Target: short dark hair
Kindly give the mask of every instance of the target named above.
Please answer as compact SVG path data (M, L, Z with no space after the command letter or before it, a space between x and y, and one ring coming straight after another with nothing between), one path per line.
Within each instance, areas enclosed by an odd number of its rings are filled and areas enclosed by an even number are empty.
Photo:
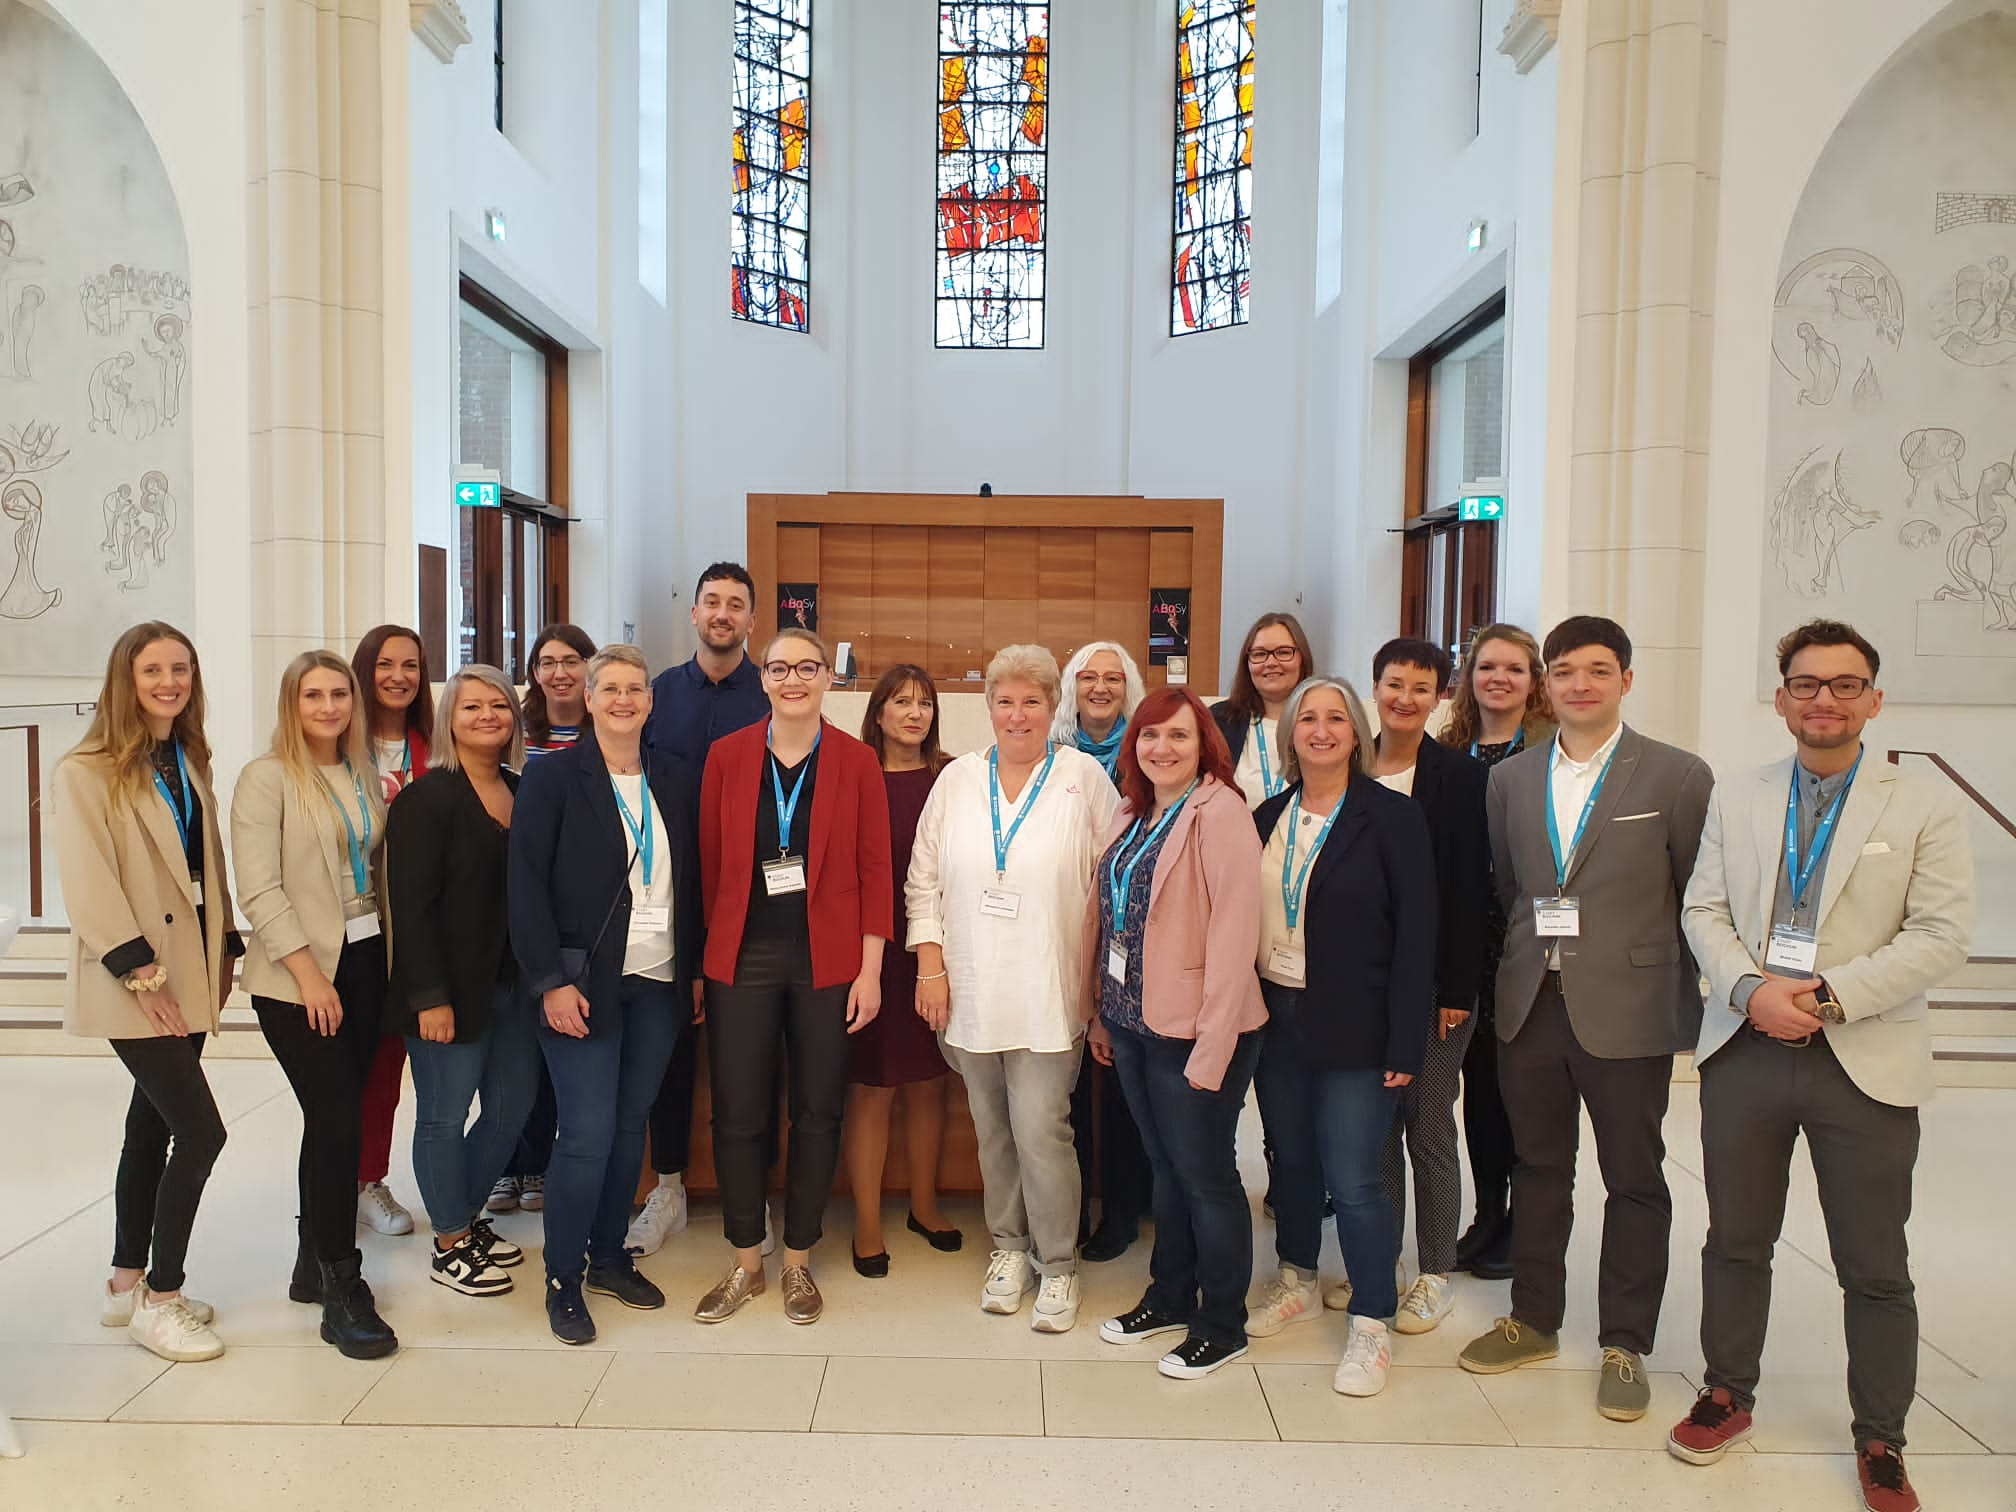
M1437 692L1447 689L1452 679L1454 670L1453 660L1444 648L1427 640L1414 637L1400 637L1388 641L1375 653L1371 673L1376 684L1387 668L1396 663L1429 671L1435 675Z
M1632 646L1628 635L1618 623L1606 617L1591 615L1577 615L1562 621L1545 638L1542 656L1543 667L1572 652L1590 646L1599 646L1609 649L1615 654L1621 671L1628 671L1631 666Z
M719 561L709 565L699 574L694 592L695 602L700 597L706 584L711 581L730 581L738 583L747 591L753 609L756 597L754 582L748 570L740 563L729 561Z
M1823 618L1809 621L1797 627L1781 638L1777 645L1778 664L1781 677L1789 675L1790 666L1797 653L1810 647L1852 646L1863 656L1869 668L1870 681L1874 682L1880 670L1880 659L1875 647L1848 623Z

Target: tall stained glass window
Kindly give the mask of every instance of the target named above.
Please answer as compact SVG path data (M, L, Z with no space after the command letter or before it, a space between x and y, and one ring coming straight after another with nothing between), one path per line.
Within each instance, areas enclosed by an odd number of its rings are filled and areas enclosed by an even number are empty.
M1171 333L1177 335L1247 323L1250 315L1252 137L1254 90L1255 0L1177 0L1177 69L1173 263Z
M938 137L936 343L941 348L1038 348L1044 343L1045 235L1047 164L1048 4L1011 0L950 0L940 5Z
M807 330L809 279L811 0L737 0L734 9L735 38L732 173L731 312L739 319L800 331Z

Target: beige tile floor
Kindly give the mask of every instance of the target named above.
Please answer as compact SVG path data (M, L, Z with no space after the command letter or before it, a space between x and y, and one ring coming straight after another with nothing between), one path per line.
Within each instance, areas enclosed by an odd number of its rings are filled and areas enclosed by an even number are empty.
M828 1315L812 1329L787 1325L775 1289L725 1326L699 1326L688 1311L726 1260L712 1209L645 1265L674 1304L644 1315L599 1298L597 1344L569 1351L546 1334L536 1284L501 1299L463 1300L425 1281L420 1239L364 1239L367 1273L406 1347L389 1362L347 1362L316 1341L313 1311L285 1302L297 1112L270 1062L218 1062L211 1073L232 1134L209 1191L190 1261L191 1290L217 1305L228 1354L206 1365L167 1366L96 1325L95 1294L110 1241L109 1189L127 1083L114 1060L12 1057L0 1069L0 1398L15 1416L30 1455L0 1464L0 1510L322 1508L448 1501L468 1486L481 1507L1154 1508L1360 1505L1476 1512L1631 1507L1800 1512L1857 1505L1846 1439L1840 1307L1808 1167L1796 1162L1755 1446L1709 1471L1681 1465L1662 1452L1663 1433L1700 1380L1698 1251L1705 1223L1693 1087L1677 1085L1667 1127L1677 1224L1650 1419L1613 1425L1594 1415L1594 1267L1601 1194L1587 1150L1562 1354L1545 1367L1483 1380L1454 1368L1456 1350L1505 1308L1506 1286L1460 1281L1457 1312L1435 1335L1399 1341L1392 1384L1380 1399L1348 1401L1328 1389L1344 1326L1337 1314L1291 1329L1203 1383L1169 1383L1154 1373L1155 1345L1117 1350L1098 1341L1095 1323L1138 1299L1147 1247L1086 1271L1083 1322L1061 1338L976 1309L982 1254L940 1255L889 1222L895 1267L887 1281L862 1281L846 1265L847 1206L836 1203L817 1261ZM1996 1281L2016 1243L2016 1172L2004 1155L2016 1091L1947 1091L1927 1113L1912 1237L1924 1332L1919 1401L1911 1420L1913 1474L1929 1509L2016 1512L2016 1290ZM499 1226L522 1244L538 1244L538 1218L515 1214ZM415 1203L402 1121L394 1190ZM1256 1215L1256 1271L1269 1257L1271 1228ZM1241 1150L1258 1193L1257 1130ZM952 1207L977 1242L977 1205Z

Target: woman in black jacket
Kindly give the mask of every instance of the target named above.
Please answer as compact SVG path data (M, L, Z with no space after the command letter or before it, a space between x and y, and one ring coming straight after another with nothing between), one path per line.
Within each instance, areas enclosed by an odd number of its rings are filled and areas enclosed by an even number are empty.
M544 1215L547 1318L555 1337L568 1344L592 1343L597 1331L581 1297L584 1287L634 1308L661 1308L664 1294L638 1271L623 1247L651 1109L678 1038L696 1014L703 923L695 782L677 757L640 743L652 698L647 664L634 646L612 644L589 661L587 708L594 726L572 748L543 756L523 775L511 837L509 918L512 944L528 991L540 1000L539 1043L555 1089L558 1129L546 1181Z
M387 890L395 945L386 1010L387 1028L404 1034L415 1087L414 1170L434 1235L431 1279L466 1296L496 1295L513 1288L505 1269L522 1261L522 1251L495 1235L480 1209L511 1155L537 1087L538 1053L532 1018L508 944L506 871L517 778L512 767L523 763L523 723L516 693L501 671L471 664L450 678L443 690L431 770L407 788L387 819ZM469 1107L480 1094L481 1111L474 1125L467 1125Z
M1392 1353L1384 1319L1396 1313L1398 1230L1381 1178L1381 1154L1403 1090L1421 1067L1434 1006L1435 879L1428 829L1417 805L1369 777L1371 732L1354 689L1341 680L1316 677L1295 690L1281 714L1289 788L1260 806L1254 818L1263 842L1261 935L1257 964L1270 1017L1254 1082L1266 1133L1275 1153L1273 1180L1279 1274L1248 1315L1247 1333L1264 1338L1320 1312L1317 1266L1325 1192L1334 1203L1340 1247L1352 1281L1350 1337L1332 1385L1341 1393L1366 1397L1383 1389Z

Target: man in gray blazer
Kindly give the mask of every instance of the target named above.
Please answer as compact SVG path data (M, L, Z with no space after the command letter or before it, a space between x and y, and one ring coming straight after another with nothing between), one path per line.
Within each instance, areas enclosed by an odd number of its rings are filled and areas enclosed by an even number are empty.
M1557 741L1507 759L1492 770L1487 807L1497 882L1509 923L1496 995L1501 1085L1519 1159L1514 1172L1511 1315L1464 1348L1458 1363L1476 1373L1499 1373L1555 1356L1566 1303L1566 1254L1573 1220L1574 1176L1584 1106L1593 1125L1606 1193L1598 1298L1601 1369L1597 1406L1605 1417L1627 1422L1644 1416L1651 1398L1641 1356L1652 1349L1667 1275L1672 1208L1663 1172L1663 1126L1675 1053L1693 1045L1703 1013L1697 974L1680 927L1680 904L1694 863L1713 778L1701 759L1623 726L1620 705L1632 682L1630 640L1619 624L1597 616L1578 616L1554 628L1543 647L1546 681L1559 724Z
M1706 1465L1749 1436L1768 1318L1773 1250L1782 1226L1793 1145L1805 1133L1845 1305L1849 1397L1866 1505L1881 1512L1916 1509L1901 1458L1906 1413L1915 1391L1919 1333L1905 1235L1919 1135L1918 1109L1934 1086L1926 991L1965 963L1973 919L1973 876L1961 799L1951 787L1869 760L1860 735L1882 708L1877 650L1848 625L1819 619L1790 632L1777 647L1783 684L1774 703L1796 741L1795 755L1717 785L1686 901L1685 930L1712 985L1697 1049L1710 1228L1703 1252L1702 1345L1707 1386L1668 1440L1676 1457Z

